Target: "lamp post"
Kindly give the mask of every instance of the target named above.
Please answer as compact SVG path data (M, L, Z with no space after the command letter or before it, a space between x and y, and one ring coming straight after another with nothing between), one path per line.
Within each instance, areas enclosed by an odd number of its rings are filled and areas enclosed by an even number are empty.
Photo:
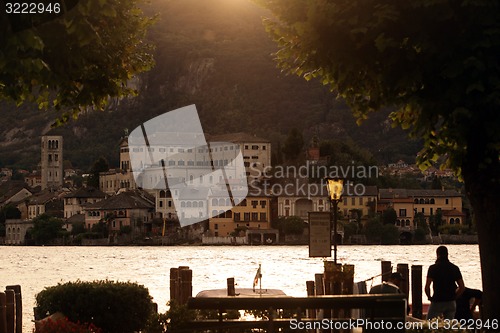
M333 221L333 231L334 261L334 265L338 264L337 263L337 219L338 203L340 202L343 190L343 186L344 180L337 178L327 178L327 186L329 194L330 206L330 221L334 220Z

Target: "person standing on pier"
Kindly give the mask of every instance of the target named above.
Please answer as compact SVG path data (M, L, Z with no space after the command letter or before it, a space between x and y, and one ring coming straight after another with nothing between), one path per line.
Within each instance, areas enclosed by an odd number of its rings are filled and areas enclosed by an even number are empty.
M435 264L431 265L428 270L425 288L425 293L431 302L427 314L427 319L433 319L443 314L444 319L454 319L456 310L456 299L461 296L465 289L464 282L459 268L448 260L448 249L444 246L439 246L436 251L437 257ZM433 293L431 297L430 287L432 283L433 289Z

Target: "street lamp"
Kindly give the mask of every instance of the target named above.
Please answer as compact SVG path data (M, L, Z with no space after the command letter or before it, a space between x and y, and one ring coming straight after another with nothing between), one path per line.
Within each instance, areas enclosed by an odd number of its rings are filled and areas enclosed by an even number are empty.
M340 202L343 190L343 186L344 180L337 178L327 178L327 186L329 194L330 204L330 220L334 219L333 220L333 234L334 256L334 265L338 264L337 263L337 219L338 203Z

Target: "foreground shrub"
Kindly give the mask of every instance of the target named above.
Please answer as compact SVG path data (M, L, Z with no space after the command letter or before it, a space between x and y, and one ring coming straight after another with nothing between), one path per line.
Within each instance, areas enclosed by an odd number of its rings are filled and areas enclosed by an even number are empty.
M52 314L56 312L62 312L70 321L75 322L91 323L100 328L103 333L131 333L139 331L145 327L154 310L152 299L147 288L141 285L134 283L115 282L107 281L81 282L83 281L70 282L46 288L36 296L35 317L41 318L47 314Z

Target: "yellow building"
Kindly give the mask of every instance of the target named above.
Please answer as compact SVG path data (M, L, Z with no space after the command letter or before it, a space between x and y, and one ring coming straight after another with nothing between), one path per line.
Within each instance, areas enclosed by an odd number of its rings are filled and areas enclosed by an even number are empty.
M225 197L228 193L221 190L219 194L216 190L209 196L209 209L212 217L209 220L209 232L211 236L229 236L233 234L237 228L240 230L257 231L261 230L271 230L271 219L273 215L273 197L261 191L254 191L248 192L248 196L240 202L235 202L236 206L231 209L226 211L227 207L232 205ZM234 195L236 198L238 195Z
M377 186L367 186L360 184L353 185L352 183L345 187L342 197L342 201L340 202L338 207L344 218L348 218L349 220L358 218L356 211L362 212L360 218L367 218L370 213L375 213L378 196Z
M439 211L442 213L443 221L447 224L464 224L465 215L462 210L462 194L454 190L440 190L436 189L432 190L394 189L380 189L379 194L379 203L377 207L377 212L382 212L390 206L396 211L397 216L396 225L400 227L407 227L414 228L414 218L417 213L422 213L427 220Z

